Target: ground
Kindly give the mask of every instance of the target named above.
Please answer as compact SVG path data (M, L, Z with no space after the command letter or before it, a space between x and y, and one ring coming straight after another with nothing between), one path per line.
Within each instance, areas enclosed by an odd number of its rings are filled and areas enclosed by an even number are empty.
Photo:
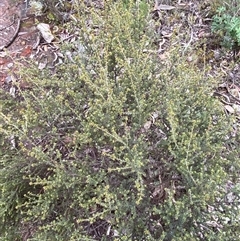
M22 64L27 65L32 61L37 64L39 69L44 69L48 64L48 67L52 67L60 61L61 55L57 53L58 47L55 43L47 44L41 36L39 31L37 28L38 23L45 22L44 16L37 16L26 3L25 1L21 0L16 1L10 0L1 0L0 17L0 86L9 90L12 82L17 79L24 88L25 83L16 72Z
M36 41L37 31L34 29L33 24L34 19L26 16L26 4L22 1L14 2L10 0L1 0L0 17L0 25L1 29L0 34L0 47L1 45L0 54L0 80L1 85L4 85L12 81L12 80L16 66L13 64L22 57L29 57L32 51L32 47ZM20 27L18 27L20 23Z

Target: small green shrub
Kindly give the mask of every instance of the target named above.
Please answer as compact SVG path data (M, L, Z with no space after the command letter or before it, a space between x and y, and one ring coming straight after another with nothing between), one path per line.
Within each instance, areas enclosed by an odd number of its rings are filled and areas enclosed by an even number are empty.
M218 8L217 13L213 18L212 27L212 31L218 34L222 39L222 45L227 48L231 49L240 45L240 17L239 17L237 12L236 7L235 8L232 2L228 5L222 6ZM240 3L238 3L238 6L240 6Z
M34 241L53 240L69 240L73 241L102 240L126 241L131 240L172 240L239 240L239 210L223 200L227 192L225 185L227 181L237 182L232 176L232 166L239 170L238 145L231 138L231 144L236 144L236 149L228 148L231 122L224 114L219 102L211 96L214 79L187 63L174 49L165 62L161 62L153 52L152 31L148 26L147 3L143 5L130 1L127 6L121 1L105 1L104 10L86 9L83 4L79 9L78 24L80 28L79 39L75 42L65 46L63 51L72 51L72 59L67 60L53 73L32 68L25 69L20 76L29 83L29 89L23 91L18 83L14 83L18 88L16 100L1 91L0 135L0 240L29 240ZM224 222L228 218L232 223Z

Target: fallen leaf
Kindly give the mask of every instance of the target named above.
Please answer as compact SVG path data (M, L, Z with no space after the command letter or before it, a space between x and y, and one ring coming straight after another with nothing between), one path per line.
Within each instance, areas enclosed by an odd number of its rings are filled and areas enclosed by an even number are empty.
M172 10L176 8L173 6L161 4L157 6L155 10Z
M150 129L152 122L151 121L147 121L144 125L144 129L146 130Z
M225 88L227 87L227 83L225 82L221 84L218 85L220 86L218 87Z
M233 104L233 109L238 113L240 113L240 105L236 104Z
M45 62L40 62L38 65L38 69L40 70L44 69L47 65L47 60L43 61Z
M229 105L225 105L224 107L229 113L233 114L235 112L234 108Z
M15 98L16 97L15 92L16 94L16 88L13 86L12 86L9 91L10 95L11 95Z
M230 91L229 92L235 97L239 99L240 99L240 95L238 89L230 89Z

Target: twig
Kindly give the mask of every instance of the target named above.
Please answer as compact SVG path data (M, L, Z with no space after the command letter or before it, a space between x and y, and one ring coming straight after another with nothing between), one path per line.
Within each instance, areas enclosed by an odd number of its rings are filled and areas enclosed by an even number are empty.
M21 19L19 16L17 20L17 25L14 35L12 37L7 43L2 46L0 46L0 50L1 52L4 48L8 48L14 41L18 35L20 29L21 23ZM15 23L15 20L14 21Z
M190 26L191 32L190 40L188 42L185 46L184 50L183 51L183 56L190 45L193 40L193 35L194 35L192 26Z
M15 16L13 20L8 26L6 26L0 29L0 31L2 31L12 26L15 22Z

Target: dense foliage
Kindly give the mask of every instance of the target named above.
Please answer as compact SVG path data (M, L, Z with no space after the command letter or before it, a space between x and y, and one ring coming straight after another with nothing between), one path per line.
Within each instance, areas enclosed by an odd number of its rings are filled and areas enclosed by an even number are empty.
M239 193L236 174L239 167L238 136L231 137L232 121L225 115L220 103L211 94L216 81L206 72L192 66L179 54L178 49L172 49L165 60L160 60L154 50L153 33L149 26L151 19L147 3L131 1L105 1L104 9L87 9L80 3L77 23L81 28L78 39L73 43L63 46L63 51L73 54L53 72L29 68L22 72L21 76L28 84L28 88L24 89L16 82L17 92L15 98L3 91L1 92L0 135L0 240L29 240L34 241L53 240L122 240L167 240L214 240L231 241L239 239L239 209L235 201L226 199L227 194L232 193L236 199ZM226 187L229 180L233 186Z
M217 34L221 37L221 42L224 47L231 49L238 48L240 45L240 26L239 28L240 22L239 12L240 8L240 2L239 0L235 0L233 1L226 1L219 3L220 5L216 11L216 13L213 17L212 28L213 32Z

